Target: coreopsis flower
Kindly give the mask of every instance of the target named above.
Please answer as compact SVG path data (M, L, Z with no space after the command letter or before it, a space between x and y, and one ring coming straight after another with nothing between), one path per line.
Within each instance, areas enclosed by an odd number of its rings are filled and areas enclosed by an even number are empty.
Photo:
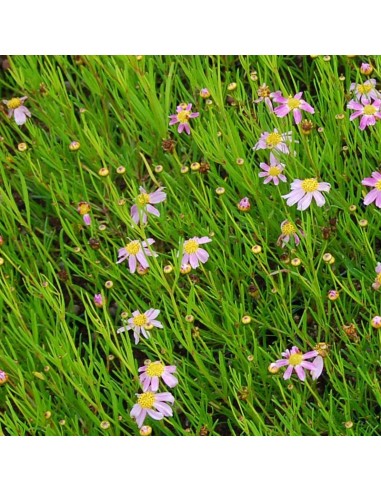
M369 75L373 72L374 68L370 63L362 63L360 67L360 72L365 75Z
M200 238L194 237L190 239L185 241L183 245L183 256L181 261L182 265L190 264L192 268L196 268L199 266L199 262L204 263L209 259L209 255L206 250L205 250L198 245L208 243L213 240L205 236Z
M178 129L178 133L182 133L185 130L188 135L190 134L190 127L188 123L190 118L195 118L199 116L199 112L191 113L192 104L182 104L177 107L177 114L170 115L171 121L170 119L169 125L173 125L179 123Z
M376 79L370 79L361 84L352 83L350 87L350 91L354 92L355 98L365 104L367 100L371 100L371 99L375 100L380 98L381 94L375 89L376 85Z
M144 268L150 267L146 258L148 256L158 256L157 253L153 252L148 249L148 245L151 245L156 241L151 238L149 238L145 241L134 240L130 242L124 247L118 250L118 259L117 264L123 262L128 258L129 269L131 273L135 273L137 265L137 261Z
M263 101L264 101L268 108L269 108L270 112L273 112L273 106L271 100L273 96L268 86L264 83L257 90L259 98L255 100L254 99L254 103L259 103Z
M272 132L266 132L262 133L259 140L253 148L253 150L266 149L277 150L282 153L289 154L290 150L286 142L292 142L292 132L287 132L282 134L276 129Z
M160 203L166 199L167 194L161 190L165 189L162 187L158 188L155 192L148 194L144 188L140 186L140 194L136 198L136 204L132 206L130 211L132 219L137 225L141 219L144 225L147 221L147 214L152 214L158 217L160 216L160 212L156 208L151 205Z
M359 128L363 131L367 126L371 126L375 125L376 121L381 118L381 114L380 110L381 104L381 98L373 101L366 99L362 99L361 103L352 99L347 106L348 109L353 109L354 111L350 116L350 121L361 116Z
M172 394L168 392L160 393L155 393L151 391L148 391L141 394L136 394L138 401L133 407L130 413L130 416L135 419L139 428L141 428L147 415L147 414L155 420L161 420L165 417L168 417L173 415L172 409L166 402L173 404L174 402L174 398Z
M165 384L171 388L175 387L178 383L177 378L173 374L176 370L176 366L166 366L159 361L157 362L150 362L137 370L141 373L139 377L144 392L149 390L155 392L158 390L160 377L164 382Z
M280 359L273 363L273 367L277 367L288 366L283 376L285 380L289 379L291 376L294 370L301 381L304 381L306 376L305 369L306 369L312 372L313 370L315 375L318 374L314 379L316 379L321 373L319 375L320 365L320 359L316 365L312 362L307 361L306 359L310 359L319 355L316 350L311 351L304 354L300 351L298 347L294 346L289 351L288 349L282 353L283 359Z
M103 306L104 302L102 294L95 294L94 297L94 303L96 306L97 307L101 308Z
M87 202L81 201L83 202L79 202L77 209L78 213L83 217L84 222L88 227L91 223L91 218L89 214L89 213L91 209L90 204Z
M270 153L270 165L264 163L260 163L260 166L263 171L259 173L259 177L267 177L262 183L266 184L272 181L276 187L279 183L279 179L280 180L286 183L287 179L282 173L285 166L276 158L274 154Z
M300 242L300 239L298 235L298 231L303 237L304 233L301 229L298 230L294 224L287 220L286 220L281 223L281 234L278 238L277 243L279 245L281 245L282 249L290 240L292 236L295 242L295 246L298 246Z
M319 183L316 178L311 178L303 180L296 179L291 185L291 192L286 195L282 195L282 198L287 199L287 205L291 206L298 203L297 210L306 210L310 205L313 197L318 207L325 205L325 199L321 192L322 191L329 192L331 185L326 182Z
M244 212L248 212L250 210L251 206L250 202L248 197L243 197L237 205L237 207L240 211Z
M381 286L381 263L378 262L376 267L375 270L377 274L376 278L373 284L372 283L372 288L375 290L379 290Z
M303 92L298 92L295 96L285 97L279 91L274 94L273 101L281 104L274 109L274 113L280 118L285 117L288 113L293 112L294 119L296 124L299 124L302 120L302 111L305 111L309 113L314 114L314 108L302 99Z
M133 330L135 343L139 344L140 334L144 336L146 339L150 338L150 331L155 327L159 328L163 328L162 323L156 320L161 310L153 309L152 308L144 313L140 313L139 309L132 313L132 317L127 320L127 326L123 326L117 329L118 334L129 330Z
M374 202L377 207L381 208L381 173L377 171L372 172L372 177L364 178L361 183L366 186L375 187L367 194L364 199L364 205L368 205Z
M31 117L31 113L23 104L27 98L26 96L19 98L13 98L9 100L3 100L2 102L7 106L8 110L8 116L10 119L13 115L15 121L17 125L21 126L27 121L27 117Z

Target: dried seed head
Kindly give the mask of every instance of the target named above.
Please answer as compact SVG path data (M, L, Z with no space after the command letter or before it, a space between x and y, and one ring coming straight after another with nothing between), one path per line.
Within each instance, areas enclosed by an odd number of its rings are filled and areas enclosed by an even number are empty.
M90 238L88 242L90 246L93 250L98 250L100 247L100 243L99 239L95 238Z
M307 119L304 119L301 123L301 130L302 134L306 135L310 135L314 127L314 125L312 121Z
M207 436L209 433L209 431L206 425L203 425L200 430L200 436Z
M202 162L200 165L199 172L202 174L207 174L210 170L210 164L206 162Z
M238 391L237 395L239 400L246 401L248 399L249 395L249 391L248 387L243 387Z
M162 146L162 148L164 151L172 154L174 152L176 144L176 141L172 139L163 139Z
M319 354L321 356L324 358L325 357L328 355L329 347L329 346L327 343L323 342L319 342L314 348Z
M250 284L248 290L249 295L255 299L259 298L260 296L260 292L257 286L253 284Z

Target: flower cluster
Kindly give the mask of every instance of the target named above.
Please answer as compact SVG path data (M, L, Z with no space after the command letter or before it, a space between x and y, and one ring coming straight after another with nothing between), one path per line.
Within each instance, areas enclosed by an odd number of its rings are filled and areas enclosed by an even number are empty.
M378 120L381 119L381 94L376 88L377 79L369 79L362 83L352 83L349 90L353 93L354 97L347 105L347 108L354 111L350 116L350 121L360 117L360 122L359 127L361 130L365 130L367 126L374 126ZM361 71L363 73L369 75L373 69L369 70L372 65L366 64L362 64Z

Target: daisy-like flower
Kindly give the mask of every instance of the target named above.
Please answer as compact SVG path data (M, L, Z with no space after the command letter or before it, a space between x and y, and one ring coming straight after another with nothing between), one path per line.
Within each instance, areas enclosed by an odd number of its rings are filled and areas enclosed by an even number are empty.
M369 79L362 84L352 83L350 87L350 91L354 92L355 98L365 104L368 100L373 99L375 100L380 98L381 94L375 89L376 85L376 79Z
M274 93L271 93L269 87L264 83L257 90L259 98L255 100L254 99L254 103L259 103L263 101L265 102L265 103L268 107L271 113L272 111L273 113L273 106L271 100L272 96L273 97Z
M132 219L137 225L141 219L144 225L147 221L147 214L149 213L159 217L161 213L151 204L157 204L164 201L166 198L167 194L161 190L165 189L162 187L158 188L155 192L148 194L144 188L140 186L140 194L136 198L136 204L132 206L130 211ZM142 215L140 217L139 211Z
M283 359L280 359L273 363L273 367L277 367L288 366L283 376L284 379L286 380L290 378L294 370L301 381L304 381L306 376L305 369L310 371L314 371L315 376L318 372L319 367L312 362L307 361L306 359L310 359L319 355L316 350L311 351L304 354L295 345L289 351L288 349L282 353ZM321 374L321 370L320 373L313 379L315 379ZM320 365L320 359L319 362Z
M213 240L205 236L200 238L196 237L185 241L183 245L183 256L181 261L182 265L190 264L192 268L196 268L199 266L199 262L204 263L209 259L209 255L206 250L205 250L198 245L208 243Z
M13 115L15 121L17 125L21 126L27 121L27 117L31 117L31 113L23 104L27 98L26 96L19 98L13 98L10 100L3 100L2 102L7 106L8 110L8 116L10 119Z
M282 249L289 241L292 236L295 242L295 246L298 246L300 242L300 239L298 235L298 231L302 236L304 236L304 232L300 229L298 230L294 224L287 220L286 220L281 223L281 234L278 238L277 243L279 245L281 245Z
M163 328L163 325L158 321L156 319L160 312L160 310L150 308L147 312L141 314L139 310L137 310L132 313L132 317L127 320L127 326L123 326L117 329L118 334L132 329L134 333L134 337L136 345L138 343L140 338L141 333L147 340L150 336L150 331L155 327L159 328Z
M84 222L88 227L91 223L91 218L89 214L89 213L91 209L90 204L87 202L81 201L83 202L79 202L77 209L78 213L83 217Z
M130 416L135 419L139 428L141 428L147 415L156 420L161 420L165 417L168 417L173 415L172 409L166 402L173 404L174 402L174 398L172 394L168 392L160 393L155 393L151 391L148 391L141 394L136 394L138 401L133 407L130 413Z
M317 206L322 207L325 203L325 199L321 192L322 191L329 192L331 185L326 182L319 183L316 178L311 178L303 180L296 179L291 185L291 191L289 194L281 196L287 200L287 205L291 206L298 203L297 210L306 210L310 205L313 197L315 199Z
M183 103L177 107L177 114L170 115L171 121L170 119L169 125L173 125L179 123L178 129L178 133L182 133L185 130L188 135L190 134L190 127L188 123L190 118L195 118L199 116L199 112L191 113L192 104L187 104Z
M374 202L377 207L381 208L381 173L377 171L372 172L372 177L364 178L361 183L366 186L375 187L367 194L364 199L364 205L368 205Z
M275 154L270 153L270 165L264 163L260 163L260 168L264 170L259 173L259 177L266 177L263 183L267 184L272 181L276 187L279 183L279 179L280 180L286 183L287 179L282 173L285 166L273 155Z
M135 273L138 262L144 269L149 268L149 265L146 256L158 256L156 252L152 252L148 249L148 245L152 245L155 241L151 238L149 238L145 241L141 242L138 240L134 240L129 243L124 247L118 250L118 259L117 264L123 262L128 258L129 268L131 273Z
M294 119L296 124L299 124L302 120L302 110L312 114L315 112L313 107L307 103L302 99L303 92L298 92L295 96L285 97L279 91L273 96L273 101L281 104L274 109L274 113L280 118L285 117L288 113L293 112Z
M376 278L373 284L372 283L372 288L375 290L379 290L381 286L381 263L378 262L376 267L375 270L377 274Z
M274 129L274 132L266 132L262 133L259 140L253 148L253 150L266 149L277 150L282 153L289 154L290 152L289 148L286 142L292 142L292 132L288 132L286 133L280 134L277 129Z
M143 391L145 392L149 390L155 392L158 390L160 377L162 378L165 384L171 388L175 387L178 383L177 378L173 374L176 370L176 366L166 366L158 361L156 362L150 362L137 370L141 373L139 377L141 384L142 382Z
M381 107L381 98L373 101L366 99L362 99L361 103L352 99L347 106L348 109L353 109L354 111L350 116L350 122L356 118L361 116L359 128L363 130L368 126L375 125L376 121L381 118L380 105Z

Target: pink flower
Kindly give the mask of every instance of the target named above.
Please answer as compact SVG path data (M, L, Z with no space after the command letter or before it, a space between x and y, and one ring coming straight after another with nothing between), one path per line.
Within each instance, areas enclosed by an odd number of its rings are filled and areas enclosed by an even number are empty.
M240 200L241 201L237 204L237 208L241 211L243 212L247 212L250 210L251 206L250 202L248 198L249 197L244 197L244 198Z
M199 247L200 244L210 243L213 240L206 236L201 238L195 237L185 241L183 245L183 256L181 261L182 265L190 263L192 268L196 268L199 266L199 262L204 263L209 259L209 255L205 249Z
M19 98L13 98L10 100L5 100L1 101L8 107L8 118L14 116L14 119L17 125L22 125L27 121L27 117L31 117L31 113L23 104L27 97L26 96Z
M270 152L270 165L264 163L260 163L260 167L265 171L259 173L259 177L266 177L263 183L266 184L272 181L276 187L279 183L279 179L286 183L287 179L282 173L285 166Z
M364 199L364 205L368 205L375 202L376 206L381 208L381 174L377 171L372 172L372 177L364 178L361 183L366 186L371 186L375 188L367 194Z
M210 91L206 88L202 88L199 93L201 97L205 99L205 98L209 98L211 94L210 95Z
M374 68L371 64L367 63L362 63L360 67L360 72L365 75L369 75L373 72Z
M90 205L88 202L81 201L78 205L77 210L80 215L82 215L84 222L88 227L91 223L91 217L89 214L89 213L91 209Z
M378 262L376 267L375 270L377 274L377 276L373 284L372 283L372 288L375 290L379 290L381 286L381 263Z
M171 388L175 387L178 383L177 378L173 374L176 370L176 366L165 366L160 362L149 362L149 363L139 368L138 371L142 373L139 377L140 381L143 386L143 391L145 392L149 390L155 392L158 390L160 377L162 378L165 384Z
M380 98L381 94L375 89L376 85L376 79L369 79L362 84L352 83L350 87L350 91L354 92L356 99L366 105L368 99L373 99L375 100Z
M147 262L146 256L158 256L157 253L153 252L148 249L148 245L152 245L155 241L150 238L145 241L141 242L138 240L134 240L129 243L124 247L118 250L118 259L117 264L123 262L128 258L129 268L131 273L134 273L136 271L137 261L144 269L149 267L148 260Z
M266 149L273 149L286 154L289 154L290 150L286 142L292 142L292 132L288 132L286 133L280 134L276 128L273 133L266 132L262 133L260 138L253 148L253 150Z
M97 307L102 307L104 303L102 294L95 294L94 297L94 303L96 306Z
M295 242L295 246L298 246L300 242L300 239L297 233L299 230L299 233L303 236L304 236L304 232L300 229L298 230L290 221L286 220L281 223L281 230L282 234L279 237L277 241L278 245L282 244L281 245L282 248L289 242L291 237L293 237Z
M325 182L319 183L316 178L313 178L302 180L296 179L291 185L291 191L289 194L281 196L287 200L287 205L291 206L298 202L297 210L306 210L310 205L313 197L315 199L317 206L322 207L325 203L325 199L321 192L322 191L330 192L330 184Z
M140 193L136 199L137 204L133 205L130 211L132 219L137 225L141 219L144 225L147 221L147 214L149 213L159 217L160 215L159 211L151 205L159 203L165 200L167 195L161 190L165 189L162 187L158 188L154 193L148 194L144 188L140 186ZM141 215L138 213L141 212Z
M377 329L381 328L381 317L379 316L374 316L371 321L371 325L372 327Z
M272 111L273 113L273 108L272 104L271 99L275 93L271 93L269 88L265 83L260 86L258 90L257 90L259 98L255 100L254 99L254 103L259 103L263 101L265 102L265 103L268 107L271 113Z
M361 116L359 128L363 130L368 126L375 125L376 121L381 118L380 105L381 107L381 100L378 99L372 102L371 100L363 99L361 103L354 100L352 100L348 103L347 108L355 110L350 116L350 122L356 118Z
M135 419L139 428L141 428L147 415L156 420L161 420L165 417L168 417L173 415L172 409L166 402L173 404L174 402L174 398L172 394L168 392L160 393L156 393L149 391L141 394L137 394L138 402L133 407L130 413L130 416Z
M141 333L147 340L150 336L149 331L155 327L159 328L163 328L163 324L155 319L160 314L160 310L150 308L147 312L141 314L139 310L137 310L132 313L132 317L127 320L127 326L123 326L117 329L118 334L132 329L134 333L134 337L136 345L138 343L140 338Z
M190 127L188 123L190 118L195 118L199 116L199 112L191 113L192 104L182 104L177 107L177 114L170 115L171 121L170 119L169 125L173 125L180 122L178 129L178 133L182 133L184 129L189 136L190 132Z
M273 97L273 101L281 104L274 109L274 113L280 118L285 117L288 113L293 112L294 119L296 124L299 124L302 120L302 110L308 112L312 114L315 112L313 107L311 106L302 99L303 92L298 93L293 97L284 98L279 90Z
M305 359L310 359L314 357L317 359L318 353L316 350L311 351L304 354L294 345L291 350L287 350L282 353L283 359L279 359L274 363L272 365L279 368L283 366L288 366L283 376L285 380L289 379L291 376L294 369L301 382L304 381L306 376L305 373L305 369L310 370L314 380L321 375L322 370L320 358L315 366L314 362L309 362Z

